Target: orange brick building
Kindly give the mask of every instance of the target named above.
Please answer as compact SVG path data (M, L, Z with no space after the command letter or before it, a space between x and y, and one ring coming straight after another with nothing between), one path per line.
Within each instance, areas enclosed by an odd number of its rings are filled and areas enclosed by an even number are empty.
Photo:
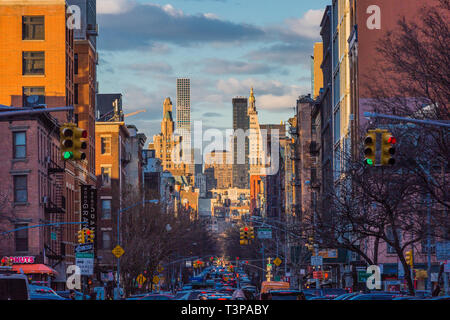
M38 104L46 104L48 108L70 105L74 104L73 61L74 57L73 30L69 30L66 25L67 5L65 0L1 0L0 5L0 27L3 31L0 37L0 104L17 107L29 107L28 95L36 95ZM8 142L3 145L0 159L7 165L0 168L0 175L4 178L0 191L12 215L12 219L0 222L4 230L57 222L79 222L78 184L76 180L77 172L75 164L71 162L63 163L60 158L59 145L59 126L70 119L72 112L60 112L49 115L16 117L7 122L0 122L0 132ZM66 262L71 265L74 259L73 250L77 226L73 225L57 227L44 227L27 229L13 233L11 237L1 239L1 255L30 255L36 257L35 261L55 268L59 272L61 284L64 280Z
M96 140L96 166L98 206L99 210L97 224L97 248L98 268L99 272L104 273L115 270L116 260L111 251L117 244L117 213L123 206L123 194L128 192L125 185L126 179L126 166L130 158L127 153L127 140L130 136L129 131L123 121L113 122L96 122L95 136Z

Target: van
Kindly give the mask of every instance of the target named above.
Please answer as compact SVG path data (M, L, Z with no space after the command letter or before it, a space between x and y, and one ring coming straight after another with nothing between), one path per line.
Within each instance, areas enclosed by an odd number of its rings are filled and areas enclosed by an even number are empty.
M28 280L26 276L22 274L18 274L14 272L8 272L0 269L0 300L30 300L29 285Z
M261 299L266 296L267 292L268 294L270 290L285 290L290 288L290 283L286 282L278 281L263 281L261 285L260 297Z

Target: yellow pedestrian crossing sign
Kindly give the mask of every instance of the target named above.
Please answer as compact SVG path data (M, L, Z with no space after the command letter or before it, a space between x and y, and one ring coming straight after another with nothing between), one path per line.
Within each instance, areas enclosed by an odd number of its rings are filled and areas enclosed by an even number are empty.
M160 280L158 276L154 276L153 278L153 282L154 284L158 284Z
M276 266L279 266L282 262L282 260L281 259L277 257L273 262Z
M112 253L117 257L115 258L119 258L123 255L125 251L123 249L120 245L117 245L112 251Z
M136 280L139 285L141 285L146 281L146 277L145 277L141 274L139 274Z

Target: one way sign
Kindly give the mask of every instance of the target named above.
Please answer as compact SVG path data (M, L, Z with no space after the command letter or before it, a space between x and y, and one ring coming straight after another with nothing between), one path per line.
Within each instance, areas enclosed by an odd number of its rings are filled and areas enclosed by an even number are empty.
M88 243L84 244L79 244L79 245L75 247L75 252L83 252L92 251L94 248L94 244L92 243Z

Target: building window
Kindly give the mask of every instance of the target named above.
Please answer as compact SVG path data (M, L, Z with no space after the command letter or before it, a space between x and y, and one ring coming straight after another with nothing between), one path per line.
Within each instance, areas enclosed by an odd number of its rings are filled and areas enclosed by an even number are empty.
M392 227L389 226L386 231L386 235L388 239L392 242L394 241L394 231L393 233ZM396 253L395 249L391 245L387 244L387 253L394 254L392 253ZM401 231L399 230L397 230L397 237L399 241L400 246L402 242Z
M23 52L23 75L44 75L45 73L45 52L33 52L29 51L31 52Z
M78 97L79 93L79 86L78 84L74 84L74 104L78 104L78 99L79 101Z
M26 132L14 132L13 135L13 144L14 148L13 153L14 151L13 158L16 159L22 159L26 158Z
M44 16L24 16L22 19L22 26L23 40L44 40L45 38L45 20Z
M31 107L35 104L36 104L40 105L45 104L45 87L23 87L23 106L26 107ZM36 101L33 105L28 101L28 97L30 97L31 96L35 96L37 97Z
M111 234L111 232L109 231L103 231L102 234L102 248L105 249L112 249Z
M19 203L26 203L27 201L27 176L25 175L18 175L14 176L14 202Z
M111 219L111 200L109 199L105 200L101 200L102 202L102 219Z
M101 137L101 154L111 154L111 137Z
M102 186L110 186L111 178L111 167L102 167L101 170L102 182Z
M78 75L78 71L79 65L78 66L79 58L77 53L75 53L74 56L74 74L77 75Z
M28 251L28 229L22 229L15 232L15 251L20 252L24 252ZM22 227L27 227L27 224L15 224L15 229L24 228Z

